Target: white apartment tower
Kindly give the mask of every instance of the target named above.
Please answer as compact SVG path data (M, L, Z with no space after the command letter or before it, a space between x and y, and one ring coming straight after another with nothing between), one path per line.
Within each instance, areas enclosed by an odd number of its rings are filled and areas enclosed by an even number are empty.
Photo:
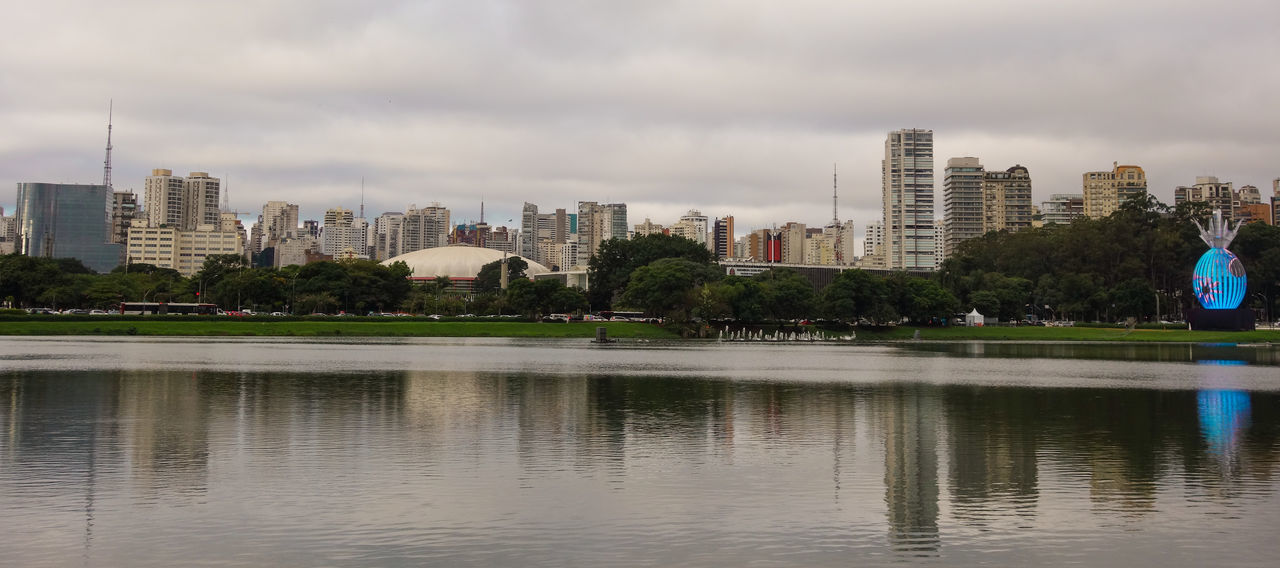
M935 270L937 265L934 215L933 131L920 129L906 129L890 132L885 143L885 156L882 163L884 247L886 268L908 270Z

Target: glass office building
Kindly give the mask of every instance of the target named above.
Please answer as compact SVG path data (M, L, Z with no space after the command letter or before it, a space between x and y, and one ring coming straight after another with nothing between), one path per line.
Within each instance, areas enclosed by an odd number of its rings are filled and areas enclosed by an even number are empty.
M112 191L108 186L98 185L37 183L19 183L17 187L17 252L28 256L52 258L76 258L92 270L102 273L110 271L122 262L123 245L111 242L110 210L112 206Z

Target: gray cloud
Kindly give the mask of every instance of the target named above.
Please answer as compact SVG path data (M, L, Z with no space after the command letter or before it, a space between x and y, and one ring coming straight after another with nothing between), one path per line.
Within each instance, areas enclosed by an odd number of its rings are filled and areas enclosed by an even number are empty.
M232 206L249 213L271 198L301 203L304 216L317 217L329 206L357 207L362 176L370 214L438 201L454 210L455 219L477 218L482 196L491 220L517 218L523 200L548 208L571 207L579 200L626 201L633 219L669 223L687 208L736 217L741 230L794 220L820 225L830 218L830 165L840 163L842 216L862 224L879 215L879 163L885 131L909 126L935 129L938 176L948 156L977 155L991 169L1023 163L1032 171L1038 200L1051 193L1079 191L1080 173L1119 162L1143 165L1157 197L1171 202L1173 187L1207 174L1265 189L1280 172L1274 93L1280 92L1278 5L1271 1L1185 2L776 2L375 2L301 1L200 3L124 1L110 2L48 1L9 11L0 65L0 182L100 180L106 100L115 98L116 187L139 188L152 167L206 171L229 178Z

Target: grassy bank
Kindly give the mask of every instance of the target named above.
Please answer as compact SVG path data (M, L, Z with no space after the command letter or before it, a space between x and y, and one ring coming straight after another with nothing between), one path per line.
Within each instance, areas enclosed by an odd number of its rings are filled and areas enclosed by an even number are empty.
M451 322L387 319L354 321L332 320L277 320L169 317L152 319L64 321L53 319L0 321L0 335L134 335L157 336L254 336L349 337L514 337L593 338L597 326L607 327L609 338L675 338L674 334L653 324L617 322L549 323L494 321L473 321Z

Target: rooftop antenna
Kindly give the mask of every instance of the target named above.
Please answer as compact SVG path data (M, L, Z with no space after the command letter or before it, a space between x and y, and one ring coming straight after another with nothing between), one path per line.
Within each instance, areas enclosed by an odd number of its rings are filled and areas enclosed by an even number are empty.
M360 216L361 220L365 218L365 207L364 198L365 200L364 179L362 175L361 180L361 195Z
M230 211L231 209L229 205L229 175L225 175L224 183L222 185L223 204L222 207L224 211Z
M111 169L112 171L111 161L112 145L111 141L113 110L113 99L109 99L109 111L108 132L104 165L104 172L103 185L109 188L112 188Z
M480 223L483 224L484 222L484 203L483 196L481 197L480 212Z

